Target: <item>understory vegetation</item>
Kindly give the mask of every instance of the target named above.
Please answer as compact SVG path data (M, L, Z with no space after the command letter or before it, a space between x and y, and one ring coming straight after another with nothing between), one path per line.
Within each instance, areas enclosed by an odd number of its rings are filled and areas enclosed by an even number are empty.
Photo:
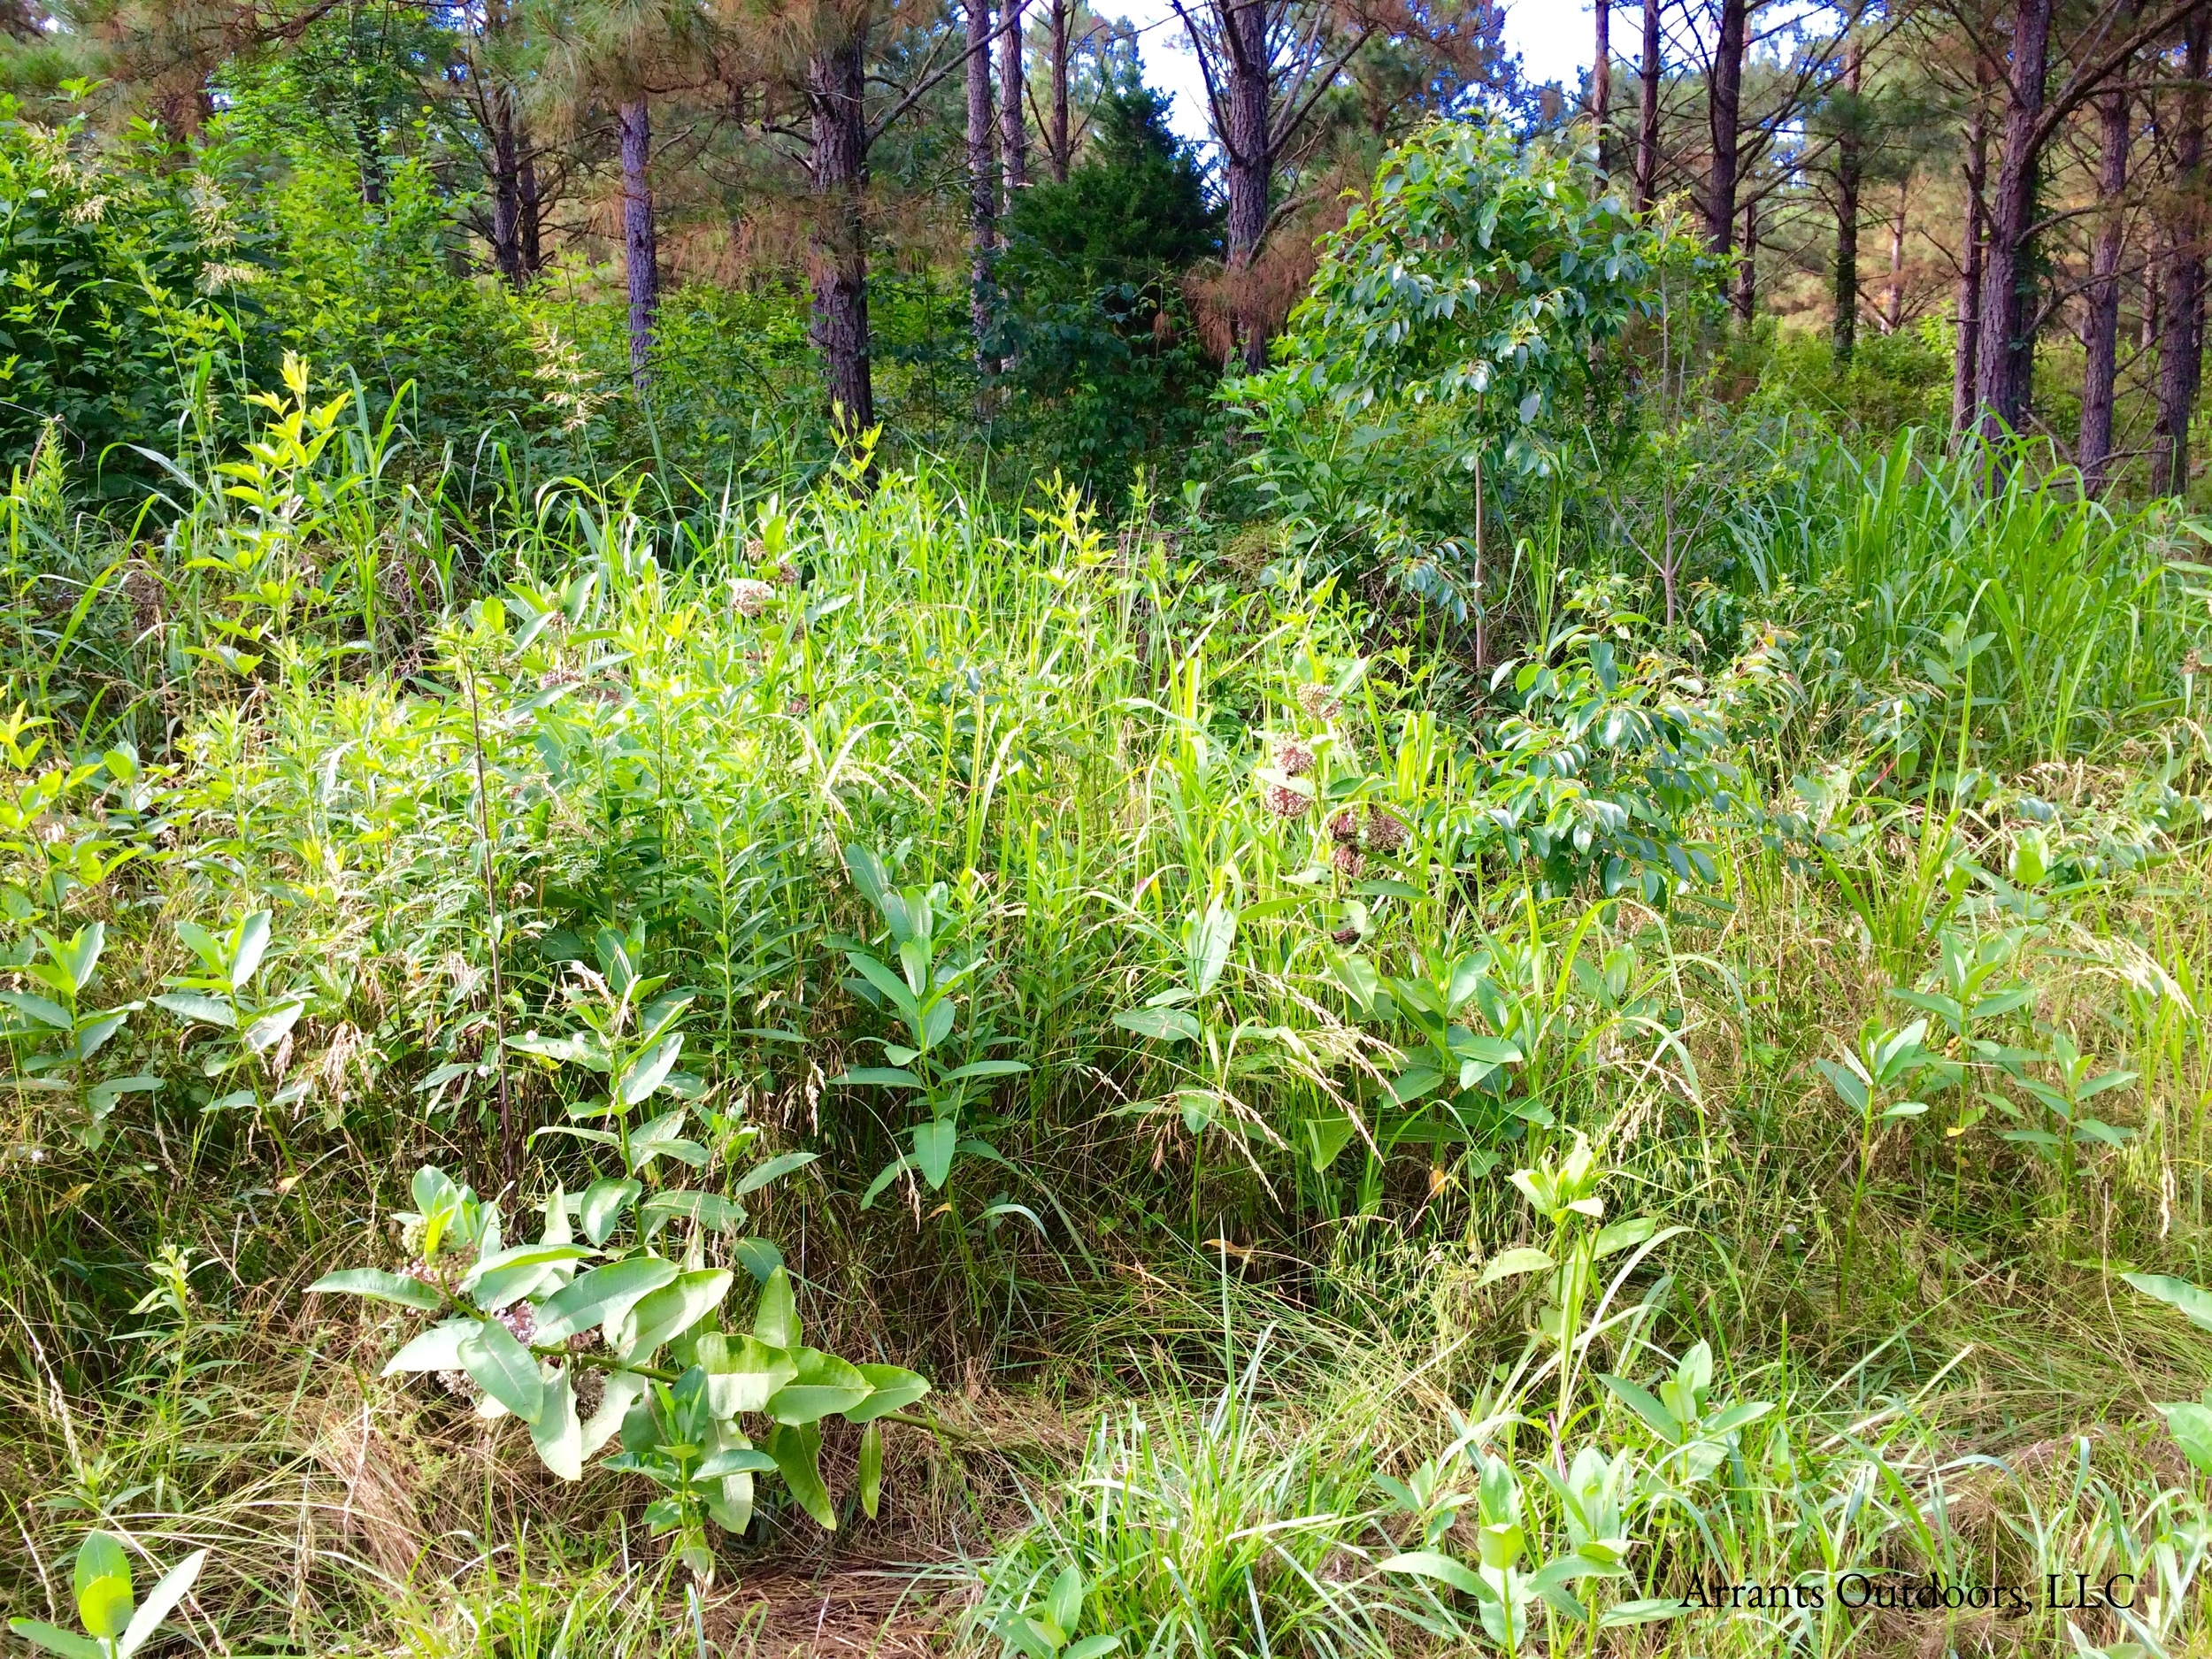
M1712 1655L2200 1653L2212 1512L2212 735L2195 697L2212 629L2212 531L2178 499L2101 495L2040 444L1840 422L1770 373L1752 390L1708 259L1671 206L1632 211L1573 148L1450 120L1390 149L1265 364L1201 396L1096 219L1114 198L1097 175L1025 204L1083 293L1120 284L1110 323L1036 311L1007 372L1098 403L1056 472L796 417L764 390L745 426L682 424L681 338L758 300L701 294L662 308L660 373L560 407L528 375L459 380L456 353L554 351L553 316L452 275L421 242L407 340L334 296L282 340L383 339L378 369L111 312L114 365L57 352L0 511L0 952L9 1070L0 1261L0 1499L16 1538L0 1586L16 1634L51 1652L557 1656L921 1651L1049 1659L1505 1653ZM1133 82L1101 141L1210 235L1196 173ZM136 219L71 219L94 241L207 217L188 178L148 170ZM1090 357L1180 388L1153 431L1122 432ZM1162 446L1204 444L1224 468L1162 475Z

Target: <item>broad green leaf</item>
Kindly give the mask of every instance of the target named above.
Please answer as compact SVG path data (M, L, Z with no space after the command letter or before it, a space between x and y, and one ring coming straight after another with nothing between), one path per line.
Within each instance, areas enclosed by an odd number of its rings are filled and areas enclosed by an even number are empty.
M1617 1604L1600 1615L1600 1628L1621 1628L1678 1617L1693 1605L1678 1597L1661 1597L1632 1600Z
M537 1305L537 1340L548 1346L610 1321L617 1321L644 1296L672 1283L679 1274L676 1263L657 1256L639 1256L605 1264L583 1273Z
M822 1438L818 1424L799 1425L778 1425L767 1447L793 1495L810 1516L826 1530L835 1531L836 1516L818 1464Z
M290 1032L303 1012L303 1002L288 1002L251 1022L243 1033L244 1043L257 1053L264 1053L274 1047Z
M129 1624L134 1607L131 1568L121 1545L109 1534L96 1530L88 1534L76 1555L73 1584L81 1622L90 1635L105 1640L119 1638Z
M773 1395L798 1374L798 1362L788 1349L766 1344L756 1337L716 1333L699 1339L698 1363L704 1369L713 1415L719 1419L766 1410Z
M646 1379L631 1371L617 1371L607 1375L604 1394L599 1409L581 1425L580 1440L581 1455L588 1458L596 1454L618 1431L628 1411L644 1394L649 1385Z
M533 1442L544 1466L564 1480L573 1481L581 1479L584 1455L582 1429L578 1416L570 1369L563 1366L543 1387L540 1415L531 1429Z
M2187 1402L2173 1404L2159 1404L2155 1408L2165 1418L2170 1433L2192 1464L2201 1473L2212 1477L2212 1409L2200 1403Z
M271 941L271 913L265 910L250 914L239 926L237 950L230 964L229 980L234 990L242 990L257 973Z
M19 992L0 992L0 1002L48 1026L62 1030L72 1029L75 1022L68 1010L54 1001L34 994Z
M1046 1609L1048 1614L1064 1631L1073 1632L1080 1624L1085 1588L1081 1573L1078 1567L1070 1564L1056 1578L1047 1594Z
M895 1366L862 1363L855 1368L872 1388L866 1399L842 1412L848 1421L857 1424L871 1422L887 1413L903 1410L932 1392L930 1384L920 1373Z
M764 1284L757 1302L752 1333L756 1339L772 1348L795 1349L798 1347L801 1331L792 1285L787 1270L780 1264Z
M1181 1009L1163 1008L1117 1012L1112 1018L1113 1024L1141 1036L1161 1041L1197 1041L1202 1039L1202 1029L1195 1018Z
M695 1478L701 1480L720 1479L734 1473L776 1473L778 1466L773 1458L764 1452L749 1448L726 1449L715 1453L702 1463L695 1472Z
M795 1353L795 1375L766 1402L765 1412L780 1423L796 1425L818 1422L823 1417L844 1412L863 1403L873 1391L872 1383L855 1366L839 1357L814 1348L801 1348Z
M10 1619L9 1629L19 1637L65 1659L107 1659L106 1649L101 1643L83 1635L64 1630L42 1621L17 1617Z
M620 1337L616 1348L626 1361L639 1362L647 1358L662 1345L684 1333L722 1302L733 1280L728 1270L715 1269L681 1274L676 1280L641 1299L609 1334Z
M759 1190L777 1179L816 1162L819 1155L812 1152L791 1152L773 1157L749 1171L733 1189L733 1196L741 1198Z
M861 1502L864 1514L872 1520L879 1515L882 1470L882 1436L880 1424L870 1423L864 1433L858 1456L858 1478Z
M476 1329L479 1322L467 1317L450 1319L423 1331L396 1352L385 1364L381 1375L428 1372L460 1369L459 1342Z
M166 1572L149 1594L118 1644L119 1659L128 1659L150 1638L165 1618L190 1589L209 1556L205 1548L194 1552Z
M461 1287L484 1310L495 1312L530 1294L547 1278L549 1266L582 1260L595 1253L586 1247L571 1244L524 1243L480 1259L462 1281Z
M640 1208L640 1225L645 1237L650 1239L671 1220L682 1218L710 1229L733 1230L746 1221L749 1213L741 1204L716 1194L686 1189L660 1191L647 1198Z
M643 1190L640 1183L631 1179L602 1178L594 1181L584 1193L578 1217L586 1238L595 1246L603 1245L618 1223L622 1214Z
M1067 1647L1058 1659L1103 1659L1104 1655L1118 1651L1122 1641L1118 1635L1108 1633L1086 1638Z
M535 1425L542 1411L544 1389L536 1360L507 1327L495 1319L484 1321L457 1345L463 1368L488 1396L526 1424Z
M1478 1281L1478 1288L1506 1278L1549 1270L1555 1265L1554 1259L1543 1249L1525 1247L1502 1252L1489 1260Z
M310 1294L352 1294L393 1302L422 1311L434 1311L446 1305L447 1298L438 1289L416 1279L380 1270L357 1269L335 1271L322 1277L307 1287Z
M680 1032L662 1037L638 1056L616 1086L625 1104L640 1105L657 1091L680 1056L684 1039Z
M1224 908L1218 897L1212 900L1202 918L1187 918L1184 939L1187 979L1192 988L1202 995L1212 990L1225 970L1238 926L1236 914Z
M829 1079L830 1083L844 1085L864 1084L916 1089L926 1088L925 1082L910 1071L897 1068L864 1067L850 1069Z
M941 1119L916 1126L913 1132L916 1162L931 1190L941 1190L949 1174L957 1143L957 1124L951 1119Z
M234 1030L237 1023L236 1012L227 1002L196 993L173 992L155 995L154 1003L186 1019Z
M943 1074L946 1081L1005 1077L1027 1073L1032 1068L1025 1062L1003 1059L988 1059L969 1063Z
M1424 1550L1396 1555L1379 1563L1382 1571L1409 1574L1438 1581L1467 1594L1480 1594L1484 1587L1472 1571L1457 1560L1437 1552Z
M1390 1080L1387 1087L1393 1100L1400 1105L1410 1104L1432 1092L1443 1080L1443 1073L1433 1065L1417 1061Z

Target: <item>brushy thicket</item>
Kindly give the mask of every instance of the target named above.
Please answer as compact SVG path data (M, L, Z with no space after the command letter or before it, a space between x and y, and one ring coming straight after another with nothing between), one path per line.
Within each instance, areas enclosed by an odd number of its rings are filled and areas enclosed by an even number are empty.
M2178 506L2098 503L2027 450L1949 457L1924 430L1838 436L1785 350L1744 403L1709 402L1662 356L1599 466L1498 470L1484 581L1404 580L1392 547L1302 500L1247 523L1228 490L1097 496L820 448L764 397L755 435L682 365L741 324L771 386L803 359L778 300L691 290L665 306L659 402L596 390L591 307L500 311L572 390L458 441L457 415L287 359L251 403L188 380L165 412L107 411L157 496L125 517L52 426L4 497L0 885L12 1062L0 1494L25 1548L0 1578L9 1613L66 1625L96 1527L149 1571L208 1551L159 1640L210 1652L782 1653L833 1640L1025 1655L2195 1651L2207 1521L2206 1166L2212 1072L2202 531ZM664 1288L734 1302L676 1335L599 1462L569 1467L632 1324L537 1341L625 1213ZM411 1308L466 1317L526 1371L458 1348L394 1376L385 1362L427 1325ZM1362 457L1397 520L1450 517L1451 465L1385 479L1409 451ZM609 454L744 455L725 469L591 465ZM293 344L349 317L342 296L288 323ZM1439 455L1455 432L1417 408L1402 419ZM383 1302L308 1291L334 1271Z

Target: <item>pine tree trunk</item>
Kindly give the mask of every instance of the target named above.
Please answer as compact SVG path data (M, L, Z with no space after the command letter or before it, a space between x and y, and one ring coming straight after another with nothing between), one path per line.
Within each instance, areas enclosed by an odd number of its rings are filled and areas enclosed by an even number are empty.
M1843 119L1837 141L1837 237L1832 282L1832 354L1838 365L1848 365L1855 352L1858 301L1857 250L1863 163L1858 102L1863 84L1863 45L1855 14L1846 55Z
M1070 73L1069 0L1052 0L1049 16L1050 31L1051 116L1047 144L1048 165L1055 182L1066 183L1071 157L1069 79Z
M1647 211L1654 205L1659 163L1660 96L1663 71L1660 0L1644 0L1640 84L1639 137L1635 165L1635 196L1639 211Z
M1016 194L1025 187L1027 180L1027 138L1025 109L1025 73L1022 18L1025 0L1003 0L1004 28L999 44L1000 138L1003 165L1001 219L1011 219Z
M623 235L629 302L629 345L633 379L641 387L649 377L649 364L658 292L655 216L649 179L650 151L649 112L646 98L641 95L620 102L618 116L623 196Z
M1266 365L1266 337L1250 297L1248 278L1267 227L1272 174L1270 125L1271 89L1265 37L1265 7L1262 0L1224 0L1225 65L1228 81L1227 189L1225 238L1228 267L1237 282L1237 323L1246 367L1256 373Z
M972 238L971 310L979 374L988 374L993 365L986 348L995 324L993 262L996 243L995 216L998 186L996 154L993 140L994 109L990 49L993 29L992 0L967 0L966 135Z
M519 135L518 170L521 262L524 279L534 278L543 268L541 243L544 204L540 189L534 162L534 150L530 146L526 131Z
M1719 24L1709 81L1709 124L1713 152L1705 206L1709 246L1724 269L1727 266L1732 242L1737 202L1741 81L1747 35L1747 0L1720 0Z
M2006 104L1995 186L1989 201L1977 357L1978 421L1985 436L1993 441L2019 429L2024 419L2033 346L2024 337L2032 280L2028 244L2034 209L2039 144L2037 128L2044 106L2054 0L2017 0L2012 31Z
M1990 79L1988 60L1978 58L1978 97L1970 115L1963 174L1965 199L1960 276L1956 304L1954 392L1951 426L1954 434L1963 434L1974 419L1983 276L1983 258L1987 150L1985 91Z
M2110 457L2115 411L2121 264L2124 226L2120 204L2126 187L2131 128L2128 98L2124 87L2115 84L2097 98L2101 149L2098 186L2103 213L2093 240L2085 334L2085 363L2076 458L2086 489L2102 489Z
M515 117L515 101L509 88L495 85L486 94L491 142L493 192L491 238L495 264L502 277L512 287L520 288L524 281L520 170Z
M818 50L809 63L807 88L811 124L812 170L818 211L810 249L815 343L824 356L833 414L851 434L864 432L874 425L867 300L867 237L863 199L866 180L866 137L864 111L864 43L856 35Z
M2203 81L2207 67L2208 29L2205 9L2199 7L2188 15L2184 34L2188 84L2179 95L2179 112L2175 132L2175 173L2178 203L2169 228L2167 256L2162 281L2163 318L2152 460L2154 491L2165 495L2185 495L2190 474L2189 428L2200 378L2204 302L2204 265L2200 196L2205 122Z
M1610 156L1609 132L1611 97L1609 27L1609 0L1594 0L1595 36L1592 85L1592 108L1601 172L1609 170Z
M1911 175L1909 171L1901 182L1897 208L1891 223L1889 269L1883 311L1883 331L1886 335L1894 335L1901 326L1903 294L1902 268Z
M1754 196L1746 200L1743 209L1743 229L1738 279L1734 296L1734 311L1739 324L1747 331L1755 319L1756 294L1756 254L1759 243L1758 200Z

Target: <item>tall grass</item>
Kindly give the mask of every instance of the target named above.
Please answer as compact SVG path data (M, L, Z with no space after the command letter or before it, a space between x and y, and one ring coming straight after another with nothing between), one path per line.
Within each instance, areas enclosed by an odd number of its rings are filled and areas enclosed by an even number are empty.
M394 1260L388 1208L424 1160L497 1187L503 1101L523 1131L560 1122L587 1087L499 1040L560 1027L600 926L634 930L655 972L696 990L684 1063L705 1078L702 1133L751 1127L819 1161L749 1203L796 1272L824 1346L929 1368L964 1450L906 1448L914 1494L864 1538L889 1555L980 1556L979 1644L1078 1564L1090 1610L1136 1649L1343 1654L1486 1642L1472 1602L1381 1568L1439 1517L1393 1494L1429 1463L1431 1497L1505 1464L1539 1557L1572 1545L1561 1482L1586 1448L1635 1474L1635 1601L1718 1577L1792 1582L1849 1568L2025 1573L2170 1550L2184 1581L2194 1491L2147 1408L2203 1386L2203 1355L2166 1315L2116 1294L2108 1264L2195 1271L2204 1241L2208 882L2174 773L2154 819L2118 790L2044 820L1961 773L2058 762L2145 783L2127 745L2172 720L2195 627L2171 521L2116 514L2017 472L1995 494L1914 446L1737 513L1773 628L1797 627L1819 720L1752 696L1754 663L1701 676L1682 640L1614 608L1569 712L1443 704L1428 654L1350 595L1250 566L1141 496L1116 527L1059 489L1009 507L938 472L842 472L799 496L452 472L415 456L357 398L322 399L302 375L227 472L186 463L131 541L81 518L35 469L9 494L8 685L25 708L0 784L0 910L14 989L79 927L105 929L88 1003L128 1018L89 1062L17 1033L1 1281L19 1442L0 1488L31 1548L0 1591L37 1617L73 1538L96 1521L168 1553L211 1543L204 1622L229 1643L380 1643L430 1652L647 1651L669 1638L678 1587L610 1479L558 1494L446 1396L371 1376L388 1333L304 1310L296 1288L326 1268ZM863 855L931 909L936 945L962 967L956 1056L1026 1064L962 1106L960 1153L941 1185L909 1171L863 1203L920 1110L893 1090L835 1081L901 1039L852 954L890 950ZM1581 1133L1615 1171L1609 1203L1679 1228L1621 1286L1635 1317L1545 1371L1543 1279L1485 1274L1558 1238L1509 1182ZM1961 1081L1876 1130L1839 1107L1816 1067L1940 981L1945 937L2020 936L2008 962L2031 995L1942 1055ZM191 960L178 928L266 911L273 937L253 994L303 1005L281 1048L250 1056L150 1002ZM1651 1386L1703 1341L1717 1356L1716 1402L1764 1401L1694 1482L1600 1370ZM1547 880L1500 826L1535 777L1560 848L1619 828L1675 840L1684 867L1655 888ZM1718 1651L1901 1649L1924 1635L1808 1618L1571 1631L1555 1605L1540 1639ZM2048 1160L2012 1131L2060 1038L2133 1077L2098 1107L2124 1136ZM1615 739L1678 718L1739 780L1665 815ZM1793 776L1878 775L1902 747L1861 715L1910 703L1935 788L1839 787L1807 826L1780 811ZM1476 1059L1448 1113L1404 1110L1414 1056ZM179 1310L142 1309L162 1246L196 1252ZM538 1139L527 1187L590 1179L572 1144ZM730 1570L797 1548L769 1506ZM159 1084L123 1093L94 1135L92 1087L126 1076ZM1466 1556L1475 1498L1429 1542Z

